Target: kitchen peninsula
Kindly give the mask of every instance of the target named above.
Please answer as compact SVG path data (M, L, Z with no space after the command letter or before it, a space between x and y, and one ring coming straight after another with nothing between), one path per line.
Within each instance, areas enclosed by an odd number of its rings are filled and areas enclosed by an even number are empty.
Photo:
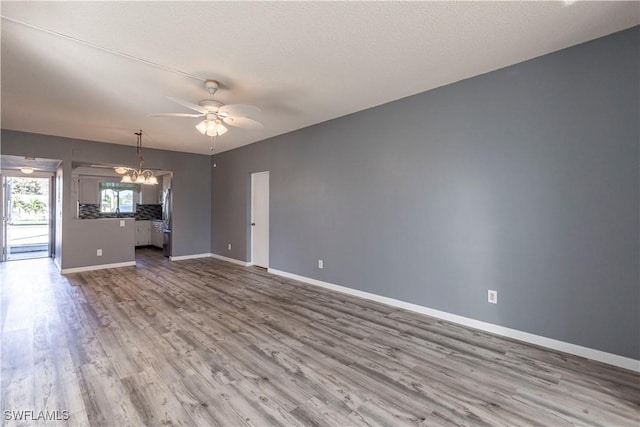
M115 267L135 265L135 247L152 245L162 249L163 245L162 236L162 220L162 205L160 201L163 189L162 177L159 177L160 185L141 185L120 183L117 177L108 169L100 169L84 167L78 167L74 172L72 196L76 201L75 217L62 232L81 237L73 248L69 248L73 264L66 272L78 271L88 266Z
M64 231L76 236L82 236L81 240L77 239L70 257L75 264L66 268L67 272L73 272L74 267L82 267L99 265L108 267L119 266L135 265L135 218L103 218L101 219L77 219L70 221L68 225L69 229Z

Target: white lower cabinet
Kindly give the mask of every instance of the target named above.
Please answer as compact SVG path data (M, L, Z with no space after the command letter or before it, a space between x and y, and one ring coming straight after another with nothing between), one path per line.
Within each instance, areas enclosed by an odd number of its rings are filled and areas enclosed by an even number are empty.
M145 220L135 221L136 225L135 230L135 236L136 246L145 246L150 244L150 240L151 234L150 230L151 226L151 221Z
M151 232L150 241L151 245L159 248L163 248L163 225L162 221L151 221L151 227L150 234Z
M163 248L163 221L158 221L141 220L137 221L136 220L135 235L136 246L144 246L151 245L159 248Z

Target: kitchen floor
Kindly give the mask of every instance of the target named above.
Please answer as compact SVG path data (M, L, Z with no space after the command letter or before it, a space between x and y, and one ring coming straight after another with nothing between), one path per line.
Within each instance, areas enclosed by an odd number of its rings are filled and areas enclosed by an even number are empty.
M135 247L135 252L136 264L142 263L144 264L146 260L151 259L157 260L164 259L168 263L170 258L164 257L163 250L159 248L152 246L144 246L140 247Z

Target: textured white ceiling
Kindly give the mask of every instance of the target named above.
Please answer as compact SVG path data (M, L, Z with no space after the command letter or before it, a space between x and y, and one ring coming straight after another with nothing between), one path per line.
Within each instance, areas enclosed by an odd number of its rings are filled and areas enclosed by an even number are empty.
M640 24L640 2L577 2L570 6L560 2L41 2L1 2L1 15L200 77L218 79L222 85L215 98L225 103L248 103L262 108L263 131L232 128L216 141L216 151L226 150L384 103L519 62ZM151 118L153 112L191 112L166 99L167 95L195 102L208 96L201 81L123 57L3 18L1 48L2 128L123 144L136 145L135 130L144 129L144 146L197 153L210 153L210 140L195 131L196 118Z

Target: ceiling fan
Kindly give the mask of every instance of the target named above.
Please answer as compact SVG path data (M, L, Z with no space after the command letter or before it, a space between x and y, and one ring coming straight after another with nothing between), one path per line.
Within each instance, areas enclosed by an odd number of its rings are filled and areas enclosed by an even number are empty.
M261 129L264 127L262 123L250 117L260 113L261 111L258 107L244 104L230 104L226 105L212 98L219 87L219 82L209 78L205 82L205 87L208 91L210 95L210 99L202 100L196 104L176 98L167 97L178 104L197 112L199 114L179 113L165 113L153 114L150 116L159 117L206 117L196 125L196 129L204 135L211 136L220 136L228 131L224 124L236 127L250 129Z

